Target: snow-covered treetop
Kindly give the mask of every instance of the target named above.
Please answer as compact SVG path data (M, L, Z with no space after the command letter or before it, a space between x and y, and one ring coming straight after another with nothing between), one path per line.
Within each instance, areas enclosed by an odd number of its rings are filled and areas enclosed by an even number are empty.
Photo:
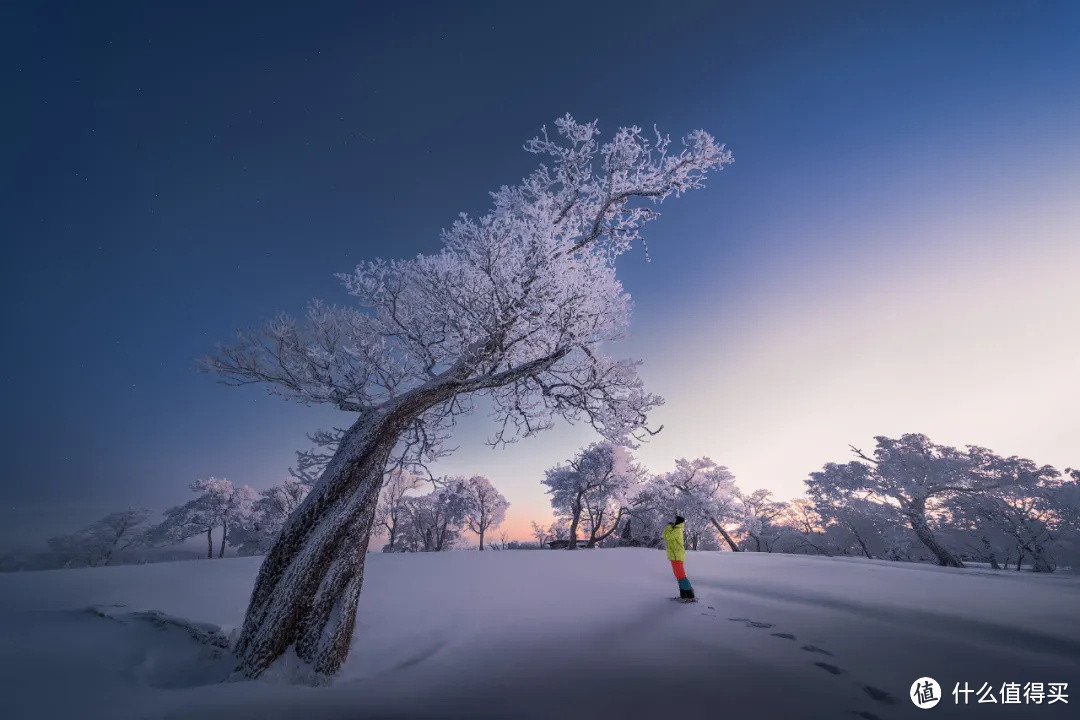
M589 502L602 502L610 499L622 502L626 494L637 481L639 470L634 464L627 448L606 441L591 444L566 463L548 469L542 482L548 489L553 507L560 512L569 512L570 508Z
M1017 457L1002 457L985 448L969 445L962 449L934 443L925 435L911 433L896 439L883 436L875 437L876 446L872 457L852 447L860 459L846 464L827 463L821 471L811 473L807 485L810 493L820 500L840 498L852 494L878 500L895 501L901 504L921 503L953 493L978 493L1010 486L1028 487L1058 476L1058 472L1050 466L1039 466L1031 460Z
M738 493L734 476L727 467L719 465L706 456L690 460L684 458L676 459L675 470L661 477L661 485L669 488L677 507L684 508L688 511L701 513L708 517L722 519L731 513Z
M619 338L628 322L631 302L615 275L615 258L632 248L664 199L701 186L707 173L733 161L730 152L701 129L688 134L679 148L659 132L647 135L639 127L623 127L603 144L596 122L580 123L567 115L524 146L543 162L517 185L502 187L492 193L493 208L481 217L462 216L443 232L441 251L404 260L372 260L339 277L357 304L346 308L313 301L303 321L282 314L254 332L241 333L236 344L222 348L204 364L230 384L268 383L272 391L302 403L328 403L348 412L383 412L412 390L452 386L454 397L425 414L411 430L413 443L430 453L455 415L468 410L472 393L490 395L501 423L491 442L509 442L550 426L555 415L589 421L605 438L624 443L645 427L646 412L662 400L644 391L634 362L612 360L599 349L602 343Z

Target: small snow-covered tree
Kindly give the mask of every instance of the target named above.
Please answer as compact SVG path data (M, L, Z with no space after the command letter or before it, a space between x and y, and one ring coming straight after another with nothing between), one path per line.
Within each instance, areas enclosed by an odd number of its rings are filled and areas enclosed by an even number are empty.
M590 534L587 546L592 547L612 533L622 518L622 504L626 491L635 480L627 449L606 441L592 444L580 452L566 464L549 468L543 481L551 498L551 504L557 515L566 519L569 525L569 549L576 549L579 525L584 522Z
M155 545L177 544L197 535L205 534L207 542L207 559L213 559L213 532L217 524L217 517L201 495L179 506L171 507L164 512L165 519L147 532L148 541Z
M569 539L569 523L563 518L559 518L552 522L548 529L548 533L549 541L565 541Z
M288 518L300 505L310 488L299 480L291 479L260 491L257 498L251 504L250 512L241 514L234 523L228 539L230 545L237 546L240 555L263 555L270 549Z
M441 487L426 495L405 497L403 501L404 521L401 533L400 549L415 552L438 552L450 550L454 547L465 525L469 501L460 482L443 482Z
M630 299L615 275L615 260L637 243L661 200L703 186L706 174L732 161L730 153L703 130L690 133L679 152L658 132L654 139L636 127L620 128L609 142L600 143L597 123L580 123L567 116L557 121L555 137L544 132L525 146L547 160L515 186L504 186L492 193L493 209L479 218L463 216L444 233L442 250L407 260L367 262L341 278L359 306L341 307L313 302L303 322L283 314L207 359L204 365L232 384L267 383L272 391L305 404L327 404L355 416L318 481L263 563L236 647L242 674L254 678L290 648L319 675L336 674L348 651L379 488L387 468L420 466L440 454L456 417L472 409L475 396L488 396L499 421L492 443L505 443L550 427L556 417L587 421L607 440L624 443L644 433L648 412L661 400L644 390L633 362L610 359L601 346L620 337L629 320Z
M214 558L213 531L220 526L222 530L219 557L223 556L231 528L243 524L255 495L254 491L248 486L235 487L226 479L212 477L194 481L190 487L198 496L183 505L173 507L165 511L165 520L147 533L147 537L156 544L178 543L196 535L205 533L208 545L207 558Z
M203 493L202 499L210 516L221 529L221 536L218 557L222 558L232 529L243 524L255 498L255 491L247 486L235 486L228 480L210 477L204 480L199 480L193 483L192 489Z
M488 478L481 476L473 476L459 480L461 488L467 500L465 513L466 527L479 536L479 549L483 552L486 532L491 528L500 526L505 519L506 512L510 504L502 494L493 486Z
M662 487L670 488L668 495L674 503L674 509L685 517L690 513L698 513L710 522L732 551L740 551L739 546L726 530L725 523L739 517L738 492L733 475L725 466L720 466L706 456L692 460L677 459L675 470L658 478Z
M535 521L532 521L531 525L533 536L536 540L540 549L542 549L550 537L548 528L543 527Z
M375 520L377 527L386 532L388 543L383 547L384 552L394 552L398 549L396 544L400 527L407 510L405 503L408 494L420 488L424 482L418 475L398 469L387 474L376 509Z
M58 564L65 566L78 565L100 566L110 564L116 553L143 542L144 524L150 515L149 511L136 507L110 514L75 533L51 538L47 542Z
M611 454L611 473L605 472L599 481L587 489L583 496L584 508L582 519L588 534L587 547L591 548L603 542L617 530L624 517L628 500L640 484L644 471L635 464L628 448L615 446Z

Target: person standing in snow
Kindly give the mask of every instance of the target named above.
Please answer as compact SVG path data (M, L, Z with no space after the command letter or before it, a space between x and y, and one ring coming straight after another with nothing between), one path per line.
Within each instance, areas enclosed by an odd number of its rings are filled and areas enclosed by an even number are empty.
M666 554L670 562L680 590L680 599L684 601L695 601L695 595L692 586L685 573L684 564L686 554L684 542L684 518L677 515L674 522L666 525L662 532L662 536L666 544Z

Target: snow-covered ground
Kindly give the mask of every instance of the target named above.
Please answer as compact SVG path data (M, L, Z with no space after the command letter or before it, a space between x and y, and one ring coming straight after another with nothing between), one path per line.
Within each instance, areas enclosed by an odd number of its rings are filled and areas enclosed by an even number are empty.
M845 718L958 717L1042 718L1075 717L1080 700L1080 577L941 568L860 560L731 553L689 553L686 567L702 601L690 606L668 600L677 590L662 551L622 549L569 552L466 552L370 556L351 656L334 686L317 688L284 683L280 678L221 683L232 662L211 646L194 643L182 629L129 614L150 610L233 629L239 624L260 559L248 558L0 575L0 718L428 718L651 718L670 717ZM952 690L957 681L973 688L1030 682L1069 682L1069 704L1013 705L954 705ZM911 683L923 675L938 680L946 696L934 709L921 711L907 699Z

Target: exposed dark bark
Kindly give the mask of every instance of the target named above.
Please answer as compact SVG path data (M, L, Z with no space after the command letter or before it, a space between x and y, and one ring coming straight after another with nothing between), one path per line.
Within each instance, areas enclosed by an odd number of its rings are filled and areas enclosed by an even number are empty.
M620 508L615 520L607 531L599 535L596 534L596 529L602 522L603 513L601 512L597 526L592 527L590 534L590 539L586 547L592 548L612 535L619 525L624 513L624 509Z
M908 519L911 527L919 539L936 558L941 566L964 568L964 564L950 551L938 542L927 522L925 514L925 501L912 501L904 508L904 512Z
M225 550L226 543L228 532L228 528L227 523L223 522L222 527L222 534L219 546L219 552L218 557L223 558Z
M716 519L709 517L710 521L726 542L732 552L738 552L741 550L728 533Z
M578 493L578 501L572 506L572 518L569 530L569 542L567 548L569 550L577 550L577 529L583 508L580 500L582 493Z
M206 532L207 533L208 551L207 558L212 560L213 556L213 547L212 532L212 528L208 528Z
M994 549L987 537L982 536L981 541L988 554L990 564L992 569L1000 571L1001 567L998 561Z
M860 546L865 556L869 559L873 559L873 556L870 552L865 542L861 537L858 532L852 530L852 534L856 539Z
M261 567L235 651L239 660L238 673L255 679L292 646L299 658L324 677L336 674L348 653L363 576L364 562L385 469L393 448L408 424L423 412L452 396L448 388L426 388L409 394L389 409L362 417L342 437L341 444L319 482L290 518Z

